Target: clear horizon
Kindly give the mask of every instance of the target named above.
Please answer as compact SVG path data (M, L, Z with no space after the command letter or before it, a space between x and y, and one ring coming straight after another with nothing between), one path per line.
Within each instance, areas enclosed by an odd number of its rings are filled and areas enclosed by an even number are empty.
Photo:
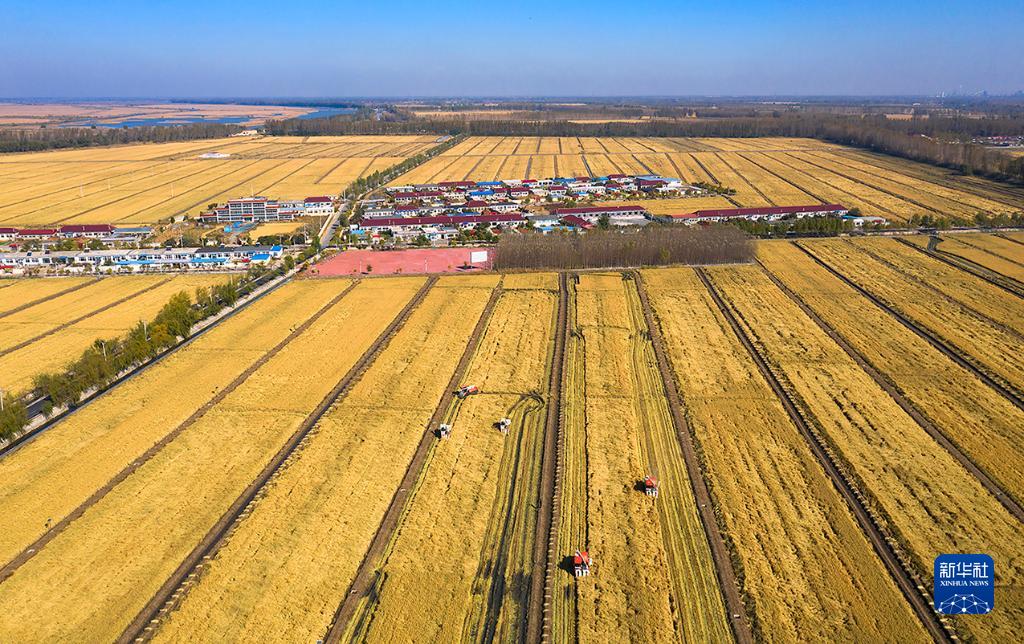
M1024 89L1024 72L1017 43L1024 28L1024 10L1019 2L908 2L884 9L864 2L802 3L727 2L713 5L656 1L628 7L598 0L582 7L531 2L491 11L461 0L432 6L402 1L388 4L387 11L359 4L306 1L286 6L259 0L247 4L244 14L226 2L80 3L56 2L34 7L2 0L8 24L0 50L0 93L9 99L56 98L68 100L167 98L350 98L859 97L932 97L943 94L1011 95Z

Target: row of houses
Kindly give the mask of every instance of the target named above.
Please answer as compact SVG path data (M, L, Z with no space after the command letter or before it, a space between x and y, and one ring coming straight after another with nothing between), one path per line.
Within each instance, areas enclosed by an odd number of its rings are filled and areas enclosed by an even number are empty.
M152 228L147 226L137 227L118 227L108 224L76 224L56 227L42 228L26 228L0 227L0 241L42 241L68 239L98 239L104 242L125 242L138 241L151 236L153 232Z
M800 206L774 206L722 209L708 209L682 214L669 214L657 216L659 220L668 223L680 223L689 225L724 222L743 219L751 221L774 222L785 219L811 217L846 217L849 213L849 209L839 204L816 204ZM864 219L879 219L884 222L884 218L860 218Z
M328 216L334 213L333 198L326 196L307 197L300 201L279 201L259 196L231 200L211 210L200 214L198 218L201 223L212 224L255 223L282 221L290 221L301 216Z
M0 271L15 271L29 269L61 269L73 272L136 272L165 269L179 270L184 269L227 269L244 268L252 264L266 263L282 257L283 251L282 246L216 246L208 247L123 250L38 251L0 253Z

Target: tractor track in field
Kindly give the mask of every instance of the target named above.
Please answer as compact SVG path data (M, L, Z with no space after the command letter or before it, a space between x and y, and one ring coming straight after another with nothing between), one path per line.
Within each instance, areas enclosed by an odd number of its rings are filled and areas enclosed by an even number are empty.
M11 346L0 350L0 357L8 355L42 339L64 330L73 325L95 316L131 300L143 294L156 289L174 280L174 275L102 306L88 313L63 323L37 335Z
M795 242L793 245L805 253L816 263L845 284L859 293L887 313L903 326L913 332L954 362L977 377L1019 409L1024 410L1024 397L1008 384L1003 383L988 374L963 353L894 308L866 289L857 284L800 244Z
M100 279L93 279L38 299L27 302L0 314L0 318L3 318L40 304L50 301L59 297L86 287L100 282ZM12 283L4 286L10 286L15 283L12 279Z
M204 561L214 558L222 545L247 514L259 494L286 462L300 447L321 418L335 403L349 392L426 296L438 279L432 275L393 320L315 408L251 483L232 504L139 612L117 639L118 644L149 641L159 625L160 620L175 609L187 594L190 580L199 575Z
M550 639L552 613L551 604L551 595L558 562L557 546L558 514L560 510L560 491L558 466L562 449L563 412L561 399L564 382L565 348L568 331L568 275L564 272L559 272L559 298L548 390L537 516L533 541L532 568L526 616L525 641L533 644Z
M740 644L751 644L754 640L748 613L740 594L740 586L732 566L730 553L722 534L722 529L717 520L711 495L698 459L693 439L667 353L664 340L649 298L642 274L638 270L634 275L643 315L647 326L678 443L681 449L688 476L697 505L698 514L709 546L726 609L729 613L728 620L735 640Z
M369 597L379 578L378 564L393 538L408 505L412 501L417 482L422 476L428 464L431 451L437 440L434 432L452 405L455 390L462 382L483 337L503 289L500 283L492 292L473 330L445 391L428 422L421 440L389 505L343 599L339 604L324 639L328 643L340 642L350 622L364 598Z
M969 246L988 255L1011 263L1024 268L1024 262L1019 261L999 253L992 249L977 245L970 241L973 237L970 235L960 235L955 237L939 238L943 241L950 239L954 239L965 245ZM1007 239L1001 235L993 235L1004 240Z
M1024 523L1024 508L949 438L924 415L914 404L901 394L889 377L883 374L862 354L856 349L833 327L820 316L796 293L785 284L757 259L764 274L825 333L907 413L916 423L957 461L1019 521Z
M941 299L951 303L967 312L972 316L1012 336L1024 344L1024 334L980 311L973 306L943 292L938 288L921 277L906 270L867 247L854 244L846 239L847 244L856 250L863 253L894 271L907 280L918 284L934 294ZM954 265L955 269L963 271L963 269Z
M694 270L719 310L769 386L839 494L899 589L922 624L936 642L953 642L953 634L938 618L923 590L918 590L920 584L911 568L904 563L874 519L862 494L847 477L822 439L804 418L798 406L771 369L767 360L756 347L743 329L729 305L725 302L703 269L697 266Z
M996 233L995 236L1000 238L1014 243L1020 245L1024 245L1024 241L1018 240L1014 238L1008 236L1002 233Z
M8 578L89 509L101 500L113 489L155 456L177 437L203 417L211 409L235 390L257 370L269 361L331 308L340 301L359 283L355 279L351 284L296 328L284 339L265 353L186 419L118 473L62 519L51 527L46 532L0 569L0 584Z
M986 282L1014 296L1024 299L1024 285L1009 276L1004 276L995 272L968 259L946 253L940 250L928 250L899 237L893 237L894 240L908 247L918 251L931 258L941 262L957 270L965 272ZM985 251L972 246L974 248Z

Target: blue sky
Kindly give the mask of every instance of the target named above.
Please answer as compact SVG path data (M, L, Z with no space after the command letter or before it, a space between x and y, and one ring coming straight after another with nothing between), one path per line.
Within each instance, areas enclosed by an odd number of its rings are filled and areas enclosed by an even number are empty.
M478 2L349 2L258 0L239 4L214 1L56 2L0 0L4 36L0 40L0 97L435 96L858 94L930 94L955 90L1003 93L1024 90L1024 55L1019 45L1024 28L1024 2L902 1L890 7L864 2L605 2L521 2L505 6Z

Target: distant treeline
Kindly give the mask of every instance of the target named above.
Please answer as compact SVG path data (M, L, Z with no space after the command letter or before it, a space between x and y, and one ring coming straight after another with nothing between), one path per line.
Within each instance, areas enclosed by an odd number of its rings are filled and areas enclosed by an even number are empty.
M231 124L196 123L173 126L149 126L122 128L90 127L61 127L30 129L0 129L0 153L11 152L25 152L64 148L71 148L114 145L141 142L166 142L225 137L243 130L242 126Z
M633 267L675 264L712 264L750 261L753 257L754 249L749 237L734 226L686 227L652 225L638 230L592 230L584 234L568 233L530 233L502 235L496 249L495 268L500 270L511 269L582 269L612 267Z
M887 119L882 116L849 116L826 114L780 113L755 117L647 121L636 123L576 123L558 120L522 121L485 120L372 120L337 117L309 120L267 121L267 133L287 135L386 134L417 134L432 133L505 136L746 137L782 136L814 138L862 148L958 170L966 174L979 174L998 179L1024 182L1024 157L1014 157L968 142L974 136L1024 134L1024 117L979 118L939 117L901 121Z

